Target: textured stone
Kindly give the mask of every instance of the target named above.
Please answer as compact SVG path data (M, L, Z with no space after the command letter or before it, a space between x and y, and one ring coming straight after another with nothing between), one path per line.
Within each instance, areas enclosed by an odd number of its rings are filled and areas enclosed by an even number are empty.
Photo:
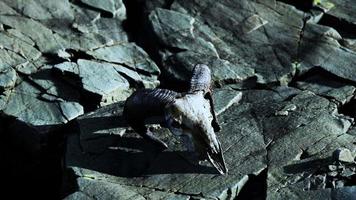
M115 45L96 49L86 52L90 55L97 59L102 60L113 63L124 64L134 69L141 70L149 73L158 75L160 72L159 68L156 65L150 58L149 60L147 53L143 51L140 47L137 46L132 43L123 43Z
M13 88L15 84L17 76L15 70L14 70L11 68L8 69L0 72L0 89L6 89Z
M82 0L80 1L88 5L99 9L110 13L115 16L124 17L126 16L126 9L122 1L120 0L104 0L100 1L92 0Z
M337 161L345 162L350 163L356 162L354 161L354 157L349 149L343 148L339 148L337 149L333 152L333 158Z
M233 104L238 104L242 97L242 92L237 91L230 89L216 89L215 91L214 89L214 94L213 98L214 98L215 105L214 105L217 116L218 115L222 113L228 109L229 107L235 105Z
M141 186L149 188L156 188L163 192L173 191L193 196L214 198L228 196L230 189L232 198L236 196L246 181L245 174L257 174L266 167L265 162L266 153L262 135L257 129L257 125L250 115L245 115L248 106L241 107L230 103L236 98L240 98L241 94L237 92L222 90L219 95L231 94L232 100L228 101L220 97L216 99L216 104L226 110L220 114L221 120L224 121L223 130L218 136L224 148L225 159L229 170L229 176L218 176L214 168L206 163L200 166L195 166L189 163L185 150L177 140L165 129L156 129L157 135L169 145L169 150L159 153L154 151L154 147L137 136L128 133L121 137L115 135L121 135L126 125L116 115L121 113L120 104L109 106L79 119L81 129L80 138L81 147L85 154L80 154L75 137L71 139L68 149L68 165L92 170L83 171L84 177L89 172L96 178L114 182L122 185ZM96 131L97 126L93 125L93 120L97 120L97 124L107 124L110 120L112 125L106 125ZM120 154L120 160L112 159ZM124 178L131 175L137 178ZM107 130L111 126L116 129ZM241 123L234 123L237 119ZM123 127L120 132L118 127ZM239 151L234 150L239 147Z
M20 31L24 34L32 39L38 47L41 52L46 53L56 52L57 50L62 48L62 43L64 43L63 39L57 34L55 34L49 29L40 23L32 19L23 17L21 16L16 16L2 15L0 18L0 22Z
M312 91L317 94L327 97L332 98L343 104L351 100L356 89L354 86L348 85L339 81L333 80L329 77L327 77L320 75L313 75L315 76L311 76L304 80L296 82L296 86L301 89Z
M93 61L85 60L78 60L78 62L76 63L67 62L56 65L55 68L63 73L70 73L76 75L81 80L82 88L87 91L96 94L100 96L101 100L101 105L106 105L118 101L123 100L128 97L130 93L129 86L129 82L115 70L115 67L113 64L105 63L101 63ZM121 66L116 66L117 67Z
M58 100L54 102L41 101L38 97L41 93L41 91L26 82L22 82L21 84L17 86L11 94L10 94L3 112L8 115L17 117L18 119L33 125L35 126L46 125L54 125L68 122L70 120L84 113L83 108L79 103L75 102L69 102Z
M314 67L318 66L329 72L338 76L345 79L356 81L356 73L355 68L349 66L354 66L356 63L356 56L354 52L345 48L340 45L338 41L342 38L336 30L332 28L315 24L308 23L305 27L303 37L301 40L299 59L301 60L300 65L298 68L301 72L302 71L308 70ZM338 58L336 59L330 59L332 58Z
M42 196L50 187L60 187L64 138L69 132L66 155L67 167L73 171L72 178L73 185L59 198L74 199L303 199L355 199L355 143L356 131L354 119L356 75L355 4L352 0L314 0L304 1L248 0L220 1L204 0L152 0L148 1L134 0L64 0L60 1L32 0L1 0L0 5L0 131L2 135L0 154L4 156L5 169L13 178L5 183L19 192L10 193L14 199L19 194L42 199L59 199L51 189L52 196ZM138 88L173 88L183 92L188 83L192 69L198 63L204 63L211 67L215 108L223 130L217 134L221 143L229 170L227 176L218 176L215 169L207 162L202 162L200 166L192 165L185 147L165 129L157 125L149 126L151 130L169 145L169 149L160 152L130 129L121 115L125 98Z
M238 76L240 71L248 71L249 77L256 75L259 83L282 82L288 81L294 73L295 69L291 62L297 53L297 39L302 25L301 14L294 10L278 2L271 7L265 7L255 2L247 1L238 2L237 5L231 2L227 2L175 1L172 5L172 10L157 9L150 13L150 21L158 40L168 46L184 50L183 52L170 52L169 47L165 52L162 48L162 57L164 61L166 60L167 71L179 79L183 79L188 74L182 70L189 71L192 67L187 59L193 59L199 62L211 63L214 60L220 59L232 64L217 68L226 76L235 75L230 71L235 71L236 75L228 78L229 81L241 81ZM279 18L277 13L272 11L274 9L281 13L285 13L288 18ZM240 12L232 11L235 7L239 7ZM217 13L225 13L223 16ZM219 81L218 76L215 80ZM214 71L214 65L211 70ZM185 55L178 57L181 54Z
M351 1L353 0L343 0L345 1L338 0L334 0L336 1L332 1L332 2L334 5L333 9L332 9L327 13L341 19L345 20L348 22L355 24L356 22L356 17L352 11L356 9L356 5Z

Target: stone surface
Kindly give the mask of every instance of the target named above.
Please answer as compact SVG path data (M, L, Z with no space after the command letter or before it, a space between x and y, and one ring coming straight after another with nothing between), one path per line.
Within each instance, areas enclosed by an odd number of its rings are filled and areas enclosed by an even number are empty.
M129 83L124 77L120 75L112 64L95 62L93 61L79 59L76 63L66 62L55 66L55 68L62 72L63 74L68 73L73 74L78 76L77 79L81 80L82 88L87 91L92 93L97 94L101 97L101 105L109 104L116 101L123 100L127 98L129 93Z
M33 197L43 199L314 199L355 199L356 168L355 164L356 146L356 52L356 3L352 0L310 0L305 2L281 0L235 0L231 1L193 0L153 0L149 1L133 0L59 0L1 0L0 5L0 132L2 136L0 154L5 164L5 188L14 198L23 199ZM168 130L157 125L150 125L150 129L170 146L166 151L158 152L154 146L137 135L126 123L122 114L124 101L136 89L158 87L186 91L193 67L198 63L206 63L212 71L214 101L222 131L216 134L221 142L229 173L221 177L207 161L194 166L185 148Z
M120 0L105 0L101 1L89 0L81 0L81 2L88 5L110 13L115 16L117 15L122 18L122 17L126 17L126 10L124 5L122 1Z
M171 52L169 48L166 49L162 48L162 57L166 64L168 72L172 73L176 77L180 79L184 78L184 70L188 71L192 67L190 63L203 62L210 64L216 81L231 81L236 82L241 81L249 77L256 76L259 83L285 82L293 76L295 69L292 63L294 58L297 53L297 39L302 26L301 13L287 7L283 4L277 3L271 7L263 6L255 2L244 1L236 5L232 2L216 2L186 1L174 1L171 10L161 9L157 9L151 12L150 16L150 20L154 32L163 45L181 49L183 51ZM284 14L289 18L279 18L277 12L273 12L273 8ZM176 65L180 65L179 71L171 67ZM233 9L238 7L241 12L233 12ZM173 43L167 36L177 39ZM223 15L218 15L218 13L227 13Z
M23 194L27 194L26 198L33 197L47 199L59 199L62 177L64 139L67 134L76 130L75 119L83 114L99 107L123 100L137 88L156 87L160 83L158 79L160 70L143 49L128 41L129 35L124 29L124 22L126 18L126 8L122 1L118 0L102 1L53 1L35 0L27 2L21 1L2 0L0 4L0 131L6 138L1 143L1 155L6 154L4 162L8 163L10 178L7 182L12 191L15 185L14 180L25 179L19 187L24 191L12 193L21 199ZM95 58L85 52L107 53L107 49L120 43L125 44L118 54L123 62L115 63L110 60ZM68 64L65 75L56 67ZM16 124L24 130L13 128ZM45 190L52 194L47 195Z
M319 71L319 74L313 75L304 80L299 80L296 84L297 87L303 90L307 90L312 91L317 94L325 97L334 99L341 104L345 104L345 103L349 102L354 95L355 91L355 87L351 85L348 85L337 80L333 80L329 73L327 76L324 71Z
M245 174L257 174L265 168L265 160L266 152L264 148L263 137L256 132L256 124L249 121L249 117L245 118L241 116L246 111L245 107L240 108L225 99L216 99L216 104L224 108L231 107L221 114L222 118L225 122L225 131L219 134L222 145L225 146L225 159L230 170L228 176L219 176L213 167L206 163L201 166L194 166L189 163L185 150L168 130L164 129L156 129L159 136L169 144L169 150L160 153L152 151L153 146L137 136L130 133L121 136L127 125L123 121L121 116L122 108L119 104L105 107L91 114L79 118L80 130L79 142L81 145L81 150L76 146L78 138L75 137L71 139L68 148L68 158L67 162L69 166L90 169L81 171L83 177L89 174L96 179L103 179L121 185L142 186L145 188L156 188L161 191L168 193L172 191L176 193L200 197L218 198L228 195L228 190L232 191L231 197L236 196L241 189L246 180ZM241 93L235 91L235 97L231 95L234 93L231 90L229 95L236 99L241 96ZM103 127L96 131L92 129L98 126L93 126L95 120L97 125L102 123ZM107 158L112 157L116 157L117 154L121 155L119 160L115 161ZM227 90L220 90L220 94L226 94ZM251 163L259 163L251 167L241 167L251 165ZM237 119L241 120L240 124L233 123ZM245 173L238 169L248 170ZM111 127L116 128L108 130L107 127ZM240 159L242 163L235 163ZM224 184L217 184L223 180ZM239 151L234 151L235 148L239 148ZM249 157L250 154L254 154L254 157ZM233 129L237 132L227 131ZM210 184L204 184L209 180ZM252 145L241 145L248 143ZM107 162L111 163L109 166Z
M333 153L333 158L337 161L339 161L349 163L354 163L355 161L354 159L355 157L349 149L343 148L340 148L336 149Z
M90 55L97 59L102 60L109 62L123 64L135 69L144 71L151 74L158 75L160 71L156 64L149 59L147 53L143 51L140 47L137 46L132 43L122 43L115 45L101 48L86 52Z

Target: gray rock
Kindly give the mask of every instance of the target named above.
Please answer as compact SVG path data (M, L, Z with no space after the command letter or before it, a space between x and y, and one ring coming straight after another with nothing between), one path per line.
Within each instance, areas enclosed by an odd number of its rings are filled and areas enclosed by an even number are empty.
M204 163L200 166L194 166L188 162L187 154L176 139L165 129L154 128L157 135L169 145L169 150L159 153L154 151L154 146L127 131L124 136L120 136L126 128L117 115L121 115L122 107L111 105L103 108L78 119L81 129L79 140L84 154L80 151L76 137L72 138L68 146L67 162L69 166L81 168L82 176L90 174L96 178L122 185L141 186L150 189L153 196L160 195L153 190L157 190L167 193L183 193L192 197L221 198L228 196L235 197L239 192L246 181L246 174L257 174L266 167L265 162L266 157L263 138L259 131L256 123L251 115L245 115L250 106L239 106L232 104L226 99L219 97L216 102L221 108L230 107L220 114L223 130L218 136L225 150L225 160L229 169L229 176L219 176L213 167ZM236 92L221 90L220 95L230 94L233 99L240 94ZM125 178L132 175L137 178ZM95 125L103 124L102 128ZM114 159L119 155L120 159ZM240 123L235 123L237 119ZM114 127L109 129L106 127Z
M32 73L28 78L32 81L32 83L36 84L41 91L42 92L41 97L45 99L43 100L54 101L61 101L65 100L70 101L79 101L80 97L79 91L70 85L66 83L61 79L54 74L53 71L53 66L48 65L44 65L36 73Z
M296 110L297 109L296 105L292 104L289 104L287 105L283 108L275 113L275 115L286 116L290 113L288 112L292 112Z
M348 132L348 134L350 134L356 136L356 128L354 125Z
M0 72L0 89L4 90L5 89L13 88L16 82L17 75L16 74L15 70L14 70L11 68L8 69Z
M77 63L67 62L56 65L55 68L63 73L63 74L68 73L76 75L81 80L82 88L87 91L96 94L100 96L101 100L101 105L105 105L122 100L126 99L130 95L129 82L115 70L115 67L122 67L120 66L108 63L101 63L93 61L80 59Z
M333 165L328 165L328 170L333 171L337 170L337 166Z
M335 183L335 188L340 188L344 187L344 182L341 180L337 180Z
M40 23L32 19L23 17L21 16L11 16L7 15L7 16L3 15L0 19L0 22L20 31L20 32L29 37L33 40L38 47L41 52L46 53L53 53L57 51L58 49L62 49L63 47L64 40L59 35L52 32L51 30ZM35 51L30 51L33 52L37 52Z
M348 163L352 163L355 162L354 159L354 157L350 150L346 148L340 148L336 149L333 153L333 157L335 161L339 161Z
M341 41L341 44L347 48L353 51L356 51L356 40L354 39L343 38Z
M237 91L230 89L217 89L213 92L214 94L213 98L214 98L215 105L214 105L217 116L218 115L222 113L232 106L238 104L242 97L242 92Z
M65 199L71 200L90 199L118 199L116 198L123 199L137 199L141 200L146 199L135 190L133 190L128 186L121 186L121 185L103 181L92 179L90 178L92 177L83 177L77 179L78 184L79 188L78 187L79 192L77 192L66 197Z
M81 2L88 5L99 9L105 11L110 12L112 15L117 16L120 18L126 17L126 9L122 1L120 0L104 0L100 1L90 0L81 0Z
M74 118L84 113L83 108L79 103L75 102L70 102L57 100L56 102L41 101L38 97L42 92L30 84L26 82L22 82L13 90L9 96L5 107L3 111L6 115L14 116L20 120L35 126L51 125L55 125L65 123Z
M324 175L318 175L316 176L315 176L311 183L311 188L309 188L313 190L320 189L324 189L326 185L326 176Z
M288 19L278 17L278 13L267 11L272 8L251 1L233 2L204 2L196 1L192 2L182 1L174 1L171 10L157 9L150 13L150 21L153 30L160 42L167 46L184 50L184 52L171 52L169 48L166 49L162 48L161 53L167 71L179 79L185 79L184 72L187 75L191 68L190 64L186 59L194 55L199 62L205 62L219 59L227 61L232 64L217 68L226 76L233 75L228 81L236 81L240 80L235 74L231 73L231 69L240 71L250 69L252 75L257 74L258 82L263 83L279 82L284 84L290 80L295 71L292 61L297 52L297 43L293 38L297 38L302 25L301 14L287 6L278 2L271 7L281 13L287 13ZM233 12L234 7L239 7L240 12ZM214 80L219 81L218 76ZM183 53L184 56L177 57ZM221 16L219 13L225 13Z
M315 93L323 96L332 98L343 104L351 100L356 89L355 87L338 81L334 81L329 78L320 75L316 75L314 76L308 77L308 78L302 81L298 81L296 84L297 87L303 90L307 90L312 91Z
M330 171L332 172L328 172L327 175L332 177L336 177L338 174L338 172L336 171Z
M354 172L349 168L346 168L346 169L342 171L340 175L344 177L350 177L354 175L356 173Z
M356 9L356 5L350 0L340 1L342 0L338 0L334 1L331 1L332 4L334 4L334 7L327 13L341 19L345 20L351 23L355 24L356 20L356 17L352 11Z
M20 1L3 0L6 4L14 9L23 15L36 20L48 20L54 18L61 18L65 20L69 20L73 18L73 12L70 8L70 4L71 5L69 1L52 1L50 2L42 0L31 1L25 4Z
M332 28L315 24L308 23L305 27L304 31L304 35L301 41L300 51L299 58L301 61L300 65L298 69L301 71L305 71L316 66L319 66L325 70L338 76L342 78L354 81L356 80L355 74L355 69L349 66L355 65L356 56L353 51L344 48L340 45L338 41L342 38L336 30ZM331 58L338 58L336 59L329 59Z
M144 71L149 73L158 75L160 72L159 68L156 65L141 48L136 45L132 43L123 43L115 45L100 48L89 51L87 53L97 59L113 63L124 64L135 69Z
M104 137L107 136L123 136L126 131L127 125L125 119L121 115L123 110L124 102L119 102L106 106L102 107L94 112L88 113L82 116L77 119L79 125L80 133L81 147L85 152L100 151L98 149L102 150L113 144L113 141L110 141L110 137ZM99 136L100 142L97 142Z
M9 97L11 93L11 91L9 90L5 90L0 96L0 110L2 110L6 107Z
M0 4L0 14L3 15L16 15L17 13L16 11L9 6L5 2L1 1Z
M143 200L147 199L151 200L160 199L166 199L189 200L189 195L177 194L169 193L161 191L156 191L152 192L150 189L142 187L138 187L127 185L123 185L117 184L95 179L95 177L85 176L87 177L80 177L77 179L78 187L78 191L68 196L63 199L69 200L92 199L109 199L138 200Z
M47 157L42 154L49 130L55 127L71 127L61 132L74 132L68 139L66 157L68 166L74 171L76 191L65 198L72 199L236 199L253 185L254 177L266 181L262 199L354 199L356 191L351 179L355 176L355 140L356 134L352 110L355 98L356 66L354 29L355 23L355 5L351 0L309 1L311 9L302 11L293 6L276 0L207 1L162 0L140 1L105 0L55 1L35 0L26 2L18 0L1 0L0 7L0 132L17 140L4 140L4 146L21 143L21 147L12 147L14 153L24 148L25 161L18 161L12 156L8 163L17 165L11 170L21 175L28 173L27 168L38 168L32 177L48 176L41 171L52 170L52 167L38 167L36 157ZM128 128L122 116L122 107L127 96L137 88L156 88L160 83L157 77L185 81L189 79L193 66L198 63L209 64L213 77L215 107L223 130L217 134L222 145L229 170L228 176L218 176L212 166L205 162L198 166L191 164L184 146L165 129L156 124L149 127L169 145L169 149L159 152ZM16 122L13 129L4 128L8 119L14 117ZM88 113L83 112L91 109L91 102L100 108ZM148 55L143 48L150 50ZM252 188L253 193L259 188Z
M346 133L352 122L335 113L337 106L326 99L309 92L302 92L289 98L282 95L292 93L285 89L281 93L266 91L249 91L245 94L240 107L247 103L252 104L252 113L255 113L255 117L261 124L266 142L269 161L268 164L267 191L267 199L271 199L296 198L302 196L308 198L312 198L312 194L304 192L302 188L307 188L320 190L315 198L320 199L324 192L321 189L326 187L326 182L313 180L308 187L307 182L295 180L305 180L307 176L301 174L308 174L319 173L318 169L322 167L327 167L330 163L329 158L337 144L341 144L352 147L351 141L353 140ZM285 116L275 115L275 112L290 107L291 103L294 111ZM300 149L305 150L301 153L307 156L300 156ZM297 161L292 160L298 156L301 160Z
M0 32L0 36L1 49L6 49L9 55L9 60L7 61L14 60L25 60L26 58L26 61L22 61L22 63L29 61L35 60L41 56L41 52L40 52L32 46L34 45L26 42L26 36L25 39L21 39L14 35L4 32ZM12 66L20 65L19 64L21 63L17 63L17 64ZM15 54L18 56L13 56ZM22 58L17 58L17 57L21 57ZM2 53L3 54L6 52Z

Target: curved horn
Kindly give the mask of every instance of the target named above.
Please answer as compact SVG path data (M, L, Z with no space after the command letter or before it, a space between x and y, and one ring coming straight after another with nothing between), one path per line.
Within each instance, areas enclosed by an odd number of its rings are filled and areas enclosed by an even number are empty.
M211 72L208 66L204 64L198 64L194 67L193 72L190 84L190 92L203 91L204 91L204 93L210 90L211 82Z
M206 99L208 99L210 104L211 112L213 116L212 126L213 126L215 132L217 132L221 130L221 128L218 122L214 109L214 104L212 96L210 86L211 88L211 72L208 66L204 64L198 64L194 67L190 85L190 89L189 92L193 93L197 91L204 91L204 95Z
M180 96L180 94L173 91L168 90L164 89L143 89L135 92L126 100L123 113L126 120L131 127L139 134L144 138L151 141L156 144L163 149L167 148L167 145L157 137L152 134L152 133L145 125L146 120L156 116L163 116L166 106L173 104L176 98ZM164 118L156 118L158 119L153 119L151 123L160 123L164 122Z
M151 115L158 114L158 112L162 112L167 105L171 105L180 94L176 92L170 90L164 89L141 89L143 90L138 90L133 93L126 101L124 111L124 115L128 117L135 115L135 117L144 118L148 116L146 115Z

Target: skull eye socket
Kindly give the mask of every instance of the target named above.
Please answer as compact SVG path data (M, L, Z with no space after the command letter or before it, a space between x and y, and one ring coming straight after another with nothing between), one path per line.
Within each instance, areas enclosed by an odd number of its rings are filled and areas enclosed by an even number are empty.
M174 120L173 119L171 126L174 128L180 128L181 126L181 125L178 121Z

